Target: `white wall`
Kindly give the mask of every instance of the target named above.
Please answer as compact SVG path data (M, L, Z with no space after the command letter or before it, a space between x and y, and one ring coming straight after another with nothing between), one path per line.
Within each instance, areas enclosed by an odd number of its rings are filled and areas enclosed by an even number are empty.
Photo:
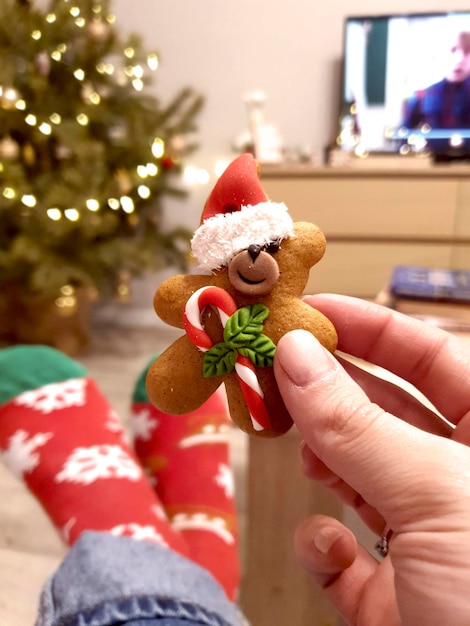
M208 99L199 123L201 148L194 160L200 165L211 169L217 158L232 157L231 142L248 126L242 96L250 90L261 89L267 94L267 117L278 126L286 145L293 148L311 145L314 150L321 150L333 139L338 108L343 22L345 15L380 14L398 12L470 9L469 2L463 0L403 0L326 0L143 0L113 0L112 7L118 19L117 24L122 31L136 31L143 36L146 47L154 48L160 53L161 65L157 73L155 89L164 100L184 85L191 85L199 89Z
M183 86L192 85L206 96L206 105L199 119L200 150L191 157L191 163L207 169L213 174L213 166L219 158L233 158L232 143L248 126L243 97L247 92L260 89L267 94L267 119L278 126L286 146L293 148L311 146L315 151L324 149L334 136L339 104L339 91L344 17L348 15L384 14L398 12L420 12L470 8L467 0L453 0L451 7L443 0L314 0L112 0L111 7L117 18L116 26L123 33L136 32L142 35L146 49L155 49L159 54L161 63L155 77L155 92L165 102ZM192 188L188 199L183 202L166 201L168 223L183 222L193 228L198 224L203 204L215 179L215 175L206 187Z

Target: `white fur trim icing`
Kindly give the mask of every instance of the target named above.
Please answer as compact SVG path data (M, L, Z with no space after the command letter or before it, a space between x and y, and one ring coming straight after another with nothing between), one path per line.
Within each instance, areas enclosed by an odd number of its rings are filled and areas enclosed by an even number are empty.
M236 254L254 244L262 246L272 241L281 240L294 235L293 221L285 204L267 201L254 205L242 206L240 211L224 214L218 214L207 220L196 230L191 242L192 252L199 264L200 270L215 270L228 264Z

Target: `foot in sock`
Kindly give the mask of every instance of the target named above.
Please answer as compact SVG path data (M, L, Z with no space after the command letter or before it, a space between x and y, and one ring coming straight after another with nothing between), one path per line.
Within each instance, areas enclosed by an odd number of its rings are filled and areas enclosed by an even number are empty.
M0 458L28 487L38 499L67 543L72 544L84 530L103 531L158 542L186 555L188 551L184 539L170 525L161 505L129 443L115 413L85 369L75 361L54 349L43 346L18 346L0 350Z
M210 571L222 585L231 599L236 597L240 575L238 526L234 495L234 484L230 461L229 436L231 425L224 394L219 390L197 410L188 414L176 416L163 413L150 404L145 388L146 369L137 382L133 397L131 416L131 424L134 434L134 445L137 455L148 474L149 479L164 507L173 527L183 535L189 548L189 557Z

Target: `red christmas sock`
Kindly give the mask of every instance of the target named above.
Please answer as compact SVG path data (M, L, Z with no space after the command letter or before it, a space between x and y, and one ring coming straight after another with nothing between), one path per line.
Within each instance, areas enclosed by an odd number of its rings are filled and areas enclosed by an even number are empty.
M219 391L197 410L189 414L178 416L165 414L150 404L145 388L146 369L137 382L133 397L131 422L135 439L134 444L137 454L146 470L159 498L162 502L173 527L183 535L189 547L189 557L210 571L225 589L229 598L235 600L240 576L238 525L234 497L233 477L230 465L228 435L231 424L223 394Z
M172 528L129 443L115 413L96 385L81 365L56 350L43 346L19 346L0 351L0 459L25 483L38 499L67 543L72 544L84 530L106 531L116 535L124 535L160 543L186 555L187 549L183 538Z

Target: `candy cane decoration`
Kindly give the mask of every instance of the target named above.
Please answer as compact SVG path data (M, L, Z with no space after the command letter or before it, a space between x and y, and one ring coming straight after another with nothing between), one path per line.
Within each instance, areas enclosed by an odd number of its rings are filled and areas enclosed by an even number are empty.
M212 340L205 330L201 322L201 315L205 308L211 305L216 307L223 329L229 317L237 311L236 303L228 292L221 288L212 286L205 286L196 291L187 301L183 316L184 329L190 340L203 352L207 352L214 344ZM253 427L257 432L271 427L269 416L264 401L264 394L259 384L254 365L249 358L238 353L235 366L235 370L250 416Z

